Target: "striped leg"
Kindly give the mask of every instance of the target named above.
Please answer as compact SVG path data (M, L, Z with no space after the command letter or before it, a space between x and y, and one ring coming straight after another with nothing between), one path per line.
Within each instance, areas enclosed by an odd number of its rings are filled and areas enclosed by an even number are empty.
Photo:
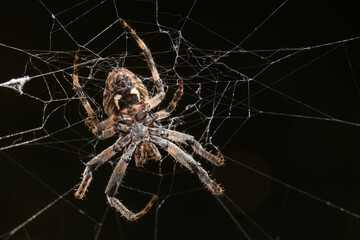
M115 196L122 180L122 179L126 172L127 167L136 148L136 143L131 143L124 151L111 176L105 191L109 204L122 214L124 217L130 221L133 221L141 217L146 214L155 202L158 196L154 195L151 199L147 205L140 212L134 213L124 206Z
M172 100L166 109L161 110L155 113L157 117L157 120L163 119L169 117L171 113L175 108L178 102L183 94L184 89L183 86L183 80L181 79L179 79L179 86L177 90L174 95Z
M112 157L125 146L131 141L130 137L120 137L114 144L103 151L88 162L84 171L82 181L78 189L76 190L75 195L76 198L80 199L84 198L86 192L91 182L93 177L92 178L93 171L99 167L107 161Z
M151 110L152 109L154 108L164 99L165 95L164 86L158 72L154 61L150 50L146 45L136 33L135 30L130 27L124 20L120 18L119 20L124 27L129 31L138 44L141 49L143 50L143 54L146 60L151 71L154 82L155 85L158 93L152 98L147 101Z
M77 63L79 58L78 56L78 52L76 52L73 69L73 89L79 98L83 106L87 113L88 117L85 121L85 123L89 128L95 136L99 137L100 139L104 139L112 136L117 132L110 130L108 130L108 128L112 128L116 123L114 117L110 117L106 120L102 122L99 122L97 115L99 111L98 110L94 111L91 106L88 100L87 101L87 96L86 94L79 83L78 74L78 68Z
M198 176L200 180L208 190L209 190L215 195L220 195L223 193L223 189L213 180L211 179L207 173L190 155L186 153L173 143L167 140L154 136L153 136L151 140L156 144L166 151L178 162L193 172L195 172Z
M204 158L213 164L217 166L220 166L224 164L224 158L220 152L215 155L212 154L204 149L199 142L195 140L193 136L183 133L178 132L173 130L163 129L162 132L161 136L170 140L176 142L187 145L190 145L193 149L195 153Z

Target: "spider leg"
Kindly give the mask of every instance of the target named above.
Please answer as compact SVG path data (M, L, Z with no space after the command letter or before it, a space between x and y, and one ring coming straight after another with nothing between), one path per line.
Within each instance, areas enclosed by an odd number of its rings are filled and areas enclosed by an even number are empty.
M99 111L98 110L94 111L91 106L88 100L87 101L87 96L85 92L83 90L79 83L78 74L78 68L77 63L79 58L78 56L78 52L76 52L73 69L73 89L79 98L88 115L88 117L85 121L85 123L90 129L93 133L93 134L101 139L105 139L114 135L117 132L113 130L115 129L110 130L116 123L116 122L113 116L102 122L99 122L97 115Z
M119 127L115 125L117 124L117 122L115 117L113 116L97 124L92 130L91 126L90 128L95 135L100 139L103 140L108 138L111 137L116 134Z
M179 86L176 92L175 92L172 100L166 109L161 110L155 113L157 117L157 120L163 119L169 117L171 113L175 108L178 102L183 94L184 89L183 86L183 81L180 77L179 82Z
M73 89L76 93L80 99L88 115L89 116L87 121L88 121L89 126L91 129L95 128L95 127L99 122L96 115L97 115L97 111L94 111L91 106L87 99L87 97L85 93L79 83L78 78L78 68L77 63L79 58L78 56L78 52L76 52L75 59L74 58L73 77Z
M126 218L130 221L133 221L141 217L146 214L148 210L152 207L158 196L154 195L146 206L140 212L134 213L125 207L115 196L122 180L123 176L124 176L128 165L135 150L137 146L135 143L131 143L124 151L111 176L105 191L109 204L122 214Z
M190 155L186 153L173 143L165 139L156 136L152 136L150 140L169 153L175 160L193 172L195 172L198 176L200 180L204 185L209 190L215 195L220 195L223 193L223 189L213 180L211 179L207 173Z
M165 129L162 129L161 132L160 136L168 139L172 141L191 146L195 153L204 158L213 164L217 166L220 166L224 164L224 158L220 152L217 153L217 155L214 155L204 149L199 142L195 140L193 136L183 133L181 133L177 131Z
M129 31L138 44L141 49L143 50L143 54L146 60L151 71L154 82L155 85L158 93L152 98L146 101L149 105L150 109L152 109L156 107L163 100L165 96L164 86L158 72L154 61L150 50L146 45L136 33L135 30L130 27L124 20L120 18L119 20L124 27Z
M76 190L75 195L76 198L80 199L84 198L86 192L92 180L92 177L93 171L99 167L107 161L131 141L130 136L126 137L121 137L111 146L107 148L88 162L84 171L82 181L78 189Z

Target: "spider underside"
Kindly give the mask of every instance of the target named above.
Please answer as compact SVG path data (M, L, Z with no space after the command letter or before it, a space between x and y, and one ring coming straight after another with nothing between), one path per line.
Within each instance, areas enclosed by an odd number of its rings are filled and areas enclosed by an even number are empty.
M128 220L133 221L141 217L149 210L156 200L158 196L153 196L145 208L135 214L124 206L115 196L129 163L134 155L135 166L141 166L148 160L160 161L161 157L158 147L166 151L179 163L198 175L199 179L212 194L217 195L222 194L223 190L192 157L181 149L177 144L191 145L194 152L217 166L221 166L224 160L221 154L214 155L204 149L199 142L195 140L193 136L164 128L157 121L169 117L183 93L183 81L179 78L179 86L167 108L153 113L153 109L161 103L165 96L164 85L160 77L149 49L132 28L124 20L119 19L122 25L129 31L140 47L151 71L157 93L150 99L147 89L139 78L132 72L124 68L118 68L110 72L105 83L105 89L103 95L103 105L104 111L108 118L100 122L97 115L99 111L94 111L87 99L87 95L80 86L78 79L78 54L74 57L73 88L83 105L88 115L85 123L96 137L102 140L118 134L116 142L104 150L88 162L84 171L82 180L79 187L75 193L75 198L83 199L92 179L93 171L111 158L121 150L122 154L113 171L105 190L108 202Z

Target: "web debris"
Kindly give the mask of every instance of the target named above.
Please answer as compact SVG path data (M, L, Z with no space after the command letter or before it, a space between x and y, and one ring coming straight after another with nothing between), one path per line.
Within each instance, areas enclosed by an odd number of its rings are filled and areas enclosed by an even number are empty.
M23 93L23 88L26 82L28 82L31 78L28 76L23 76L25 77L18 78L14 78L4 83L2 83L1 82L0 87L5 87L13 89L16 91L18 91L20 94L21 96Z

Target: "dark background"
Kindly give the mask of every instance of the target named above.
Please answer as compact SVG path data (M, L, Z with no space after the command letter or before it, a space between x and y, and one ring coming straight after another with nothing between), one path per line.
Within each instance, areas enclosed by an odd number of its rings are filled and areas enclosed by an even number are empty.
M241 54L235 51L220 61L250 77L256 76L251 83L251 118L247 117L247 109L233 107L232 116L224 122L230 104L224 100L225 105L221 105L213 125L221 124L212 141L226 157L226 165L212 173L226 190L224 197L216 198L202 188L196 177L177 166L174 184L171 195L159 209L153 208L146 216L135 223L125 221L108 208L103 192L111 172L110 164L105 165L97 173L85 201L74 200L72 193L65 193L78 183L83 166L80 160L87 161L95 151L99 152L112 141L96 144L83 124L75 124L84 114L77 101L66 103L67 108L55 111L56 105L46 106L38 100L21 95L10 89L0 88L1 136L39 127L44 123L42 116L51 116L44 128L51 135L39 141L0 151L0 239L6 239L6 234L34 215L42 213L8 239L146 239L359 239L360 233L359 151L359 54L360 41L355 39L336 44L331 43L342 40L360 37L359 26L360 15L355 2L304 1L288 2L272 14L283 3L278 1L223 1L212 3L205 1L158 1L158 16L155 2L137 1L119 1L117 5L119 15L142 33L142 37L155 53L170 43L167 37L152 38L157 32L156 15L164 28L181 29L183 37L198 48L230 50L237 45L253 54ZM24 75L25 66L29 61L29 55L16 50L21 49L34 54L48 51L51 36L52 50L66 51L68 56L58 61L69 67L78 45L73 43L63 31L58 31L48 11L37 1L11 1L2 6L0 12L0 43L7 45L0 47L0 82ZM117 19L113 3L108 1L90 14L78 19L85 11L80 7L66 11L77 3L55 3L44 1L44 5L65 25L74 19L75 23L65 27L78 43L83 43ZM168 175L161 176L148 173L159 171L156 163L149 163L144 172L129 168L125 183L135 190L121 189L123 202L133 209L140 209L149 198L135 189L143 189L155 193L161 180L160 196L165 197L172 182L173 161L169 159L162 166ZM199 138L205 128L196 113L189 116L179 128ZM25 85L24 92L45 99L49 99L44 81L39 78ZM281 52L274 54L276 49L313 47L307 50L283 60L258 74L271 60L280 59ZM43 136L44 130L5 139L0 138L1 148L26 140ZM52 72L34 58L30 61L25 74L36 73L34 65L43 73ZM235 103L247 104L247 86L236 87ZM95 41L88 47L97 52L114 39L113 35L108 37L108 42ZM192 100L190 96L180 103L177 111L181 113ZM160 54L155 59L161 67L170 64ZM55 84L48 87L56 99L60 98ZM109 48L103 55L121 53L121 49ZM188 93L194 93L196 86L187 85ZM64 193L64 199L50 205L57 198ZM91 2L85 2L84 9L89 9ZM201 109L204 113L212 109L205 106ZM192 74L179 68L184 76ZM186 121L196 121L196 128ZM209 164L203 163L204 168L213 169ZM101 81L93 85L101 89ZM64 115L71 124L68 128ZM167 80L175 86L176 80ZM66 130L54 135L60 128ZM72 97L71 86L67 92ZM271 50L268 54L259 50ZM84 51L80 57L87 58ZM61 85L69 87L64 81Z

